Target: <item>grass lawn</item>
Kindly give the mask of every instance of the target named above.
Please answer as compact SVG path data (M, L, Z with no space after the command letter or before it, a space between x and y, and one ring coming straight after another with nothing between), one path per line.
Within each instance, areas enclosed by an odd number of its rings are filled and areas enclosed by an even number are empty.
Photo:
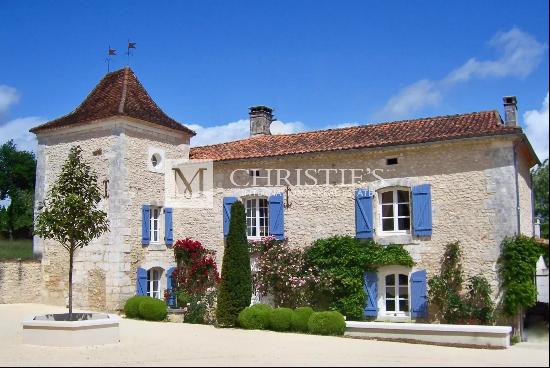
M26 259L31 259L33 255L32 248L33 244L32 240L28 239L24 239L22 240L15 240L11 241L7 240L0 240L0 259L19 259L17 258Z
M541 238L548 239L549 237L549 224L547 223L543 224L541 224Z

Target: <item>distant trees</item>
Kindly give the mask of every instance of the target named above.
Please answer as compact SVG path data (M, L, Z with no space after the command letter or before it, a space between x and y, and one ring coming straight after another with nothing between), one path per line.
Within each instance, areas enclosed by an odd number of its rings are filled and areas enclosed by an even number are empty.
M12 139L0 146L0 185L0 200L4 200L9 199L11 203L7 206L0 206L0 230L7 232L11 240L17 234L23 234L29 237L32 232L33 220L33 208L36 166L36 160L33 152L23 151L19 151L13 141Z
M541 217L543 223L548 223L549 217L549 172L548 159L547 159L533 171L533 185L535 200L535 212L537 216Z

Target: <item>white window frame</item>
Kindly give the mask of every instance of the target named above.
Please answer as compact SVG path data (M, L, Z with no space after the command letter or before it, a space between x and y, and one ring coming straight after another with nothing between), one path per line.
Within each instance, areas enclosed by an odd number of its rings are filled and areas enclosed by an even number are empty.
M163 211L162 207L155 206L151 206L150 209L150 243L155 244L159 244L163 242L164 237L162 233L163 226L162 217ZM156 219L154 216L156 211L158 213L158 217ZM154 229L156 224L156 230Z
M412 270L409 267L393 265L380 268L378 271L378 298L377 302L378 306L378 318L385 320L393 320L400 321L400 318L410 318L411 300L411 285L410 278ZM395 298L393 298L396 302L395 306L398 310L398 300L408 300L408 311L386 311L386 277L390 275L398 275L400 274L407 276L407 298L399 298L399 285L393 285L394 288Z
M393 187L380 190L378 193L378 200L379 226L381 235L411 234L412 218L411 193L410 188L404 187ZM383 194L388 192L392 192L393 196L393 217L384 217L383 212L383 207L382 198ZM398 209L400 204L407 204L409 207L409 216L399 216ZM409 218L409 228L405 230L399 230L398 225L400 218ZM388 231L384 231L383 224L383 219L389 219L393 219L394 229ZM398 191L406 191L408 194L408 202L398 202Z
M159 267L152 267L147 272L147 295L154 298L164 300L164 286L162 280L163 280L164 270Z
M264 237L269 236L269 205L268 198L263 196L244 197L243 199L245 206L246 216L247 234L247 238L253 240L258 240ZM255 219L256 235L249 235L249 219ZM254 213L249 216L249 201L255 201L255 209ZM265 219L265 233L261 236L261 228L260 223L262 218ZM265 208L265 216L261 216L260 208ZM265 207L260 207L260 201L265 201Z
M384 307L386 314L393 315L409 315L410 309L410 282L408 273L396 272L398 273L389 273L384 276ZM387 310L387 304L386 304L388 300L393 300L395 310L391 311ZM407 300L407 310L401 311L399 301ZM399 284L399 275L403 275L407 277L407 284ZM394 292L394 298L387 298L387 288L392 288ZM393 277L394 281L394 285L389 286L386 284L387 280L385 279L389 276ZM400 289L405 287L407 288L407 297L405 298L401 297Z

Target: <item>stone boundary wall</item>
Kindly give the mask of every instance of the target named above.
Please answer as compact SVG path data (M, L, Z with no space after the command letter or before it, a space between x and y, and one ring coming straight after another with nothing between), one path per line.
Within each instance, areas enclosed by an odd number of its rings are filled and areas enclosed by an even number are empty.
M14 260L0 260L0 304L17 303L39 303L41 299L42 273L41 260L24 260L16 259Z

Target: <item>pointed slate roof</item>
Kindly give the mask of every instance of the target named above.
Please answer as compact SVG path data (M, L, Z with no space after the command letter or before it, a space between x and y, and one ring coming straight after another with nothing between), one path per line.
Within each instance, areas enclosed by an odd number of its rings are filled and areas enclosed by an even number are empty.
M81 104L71 113L31 129L31 132L36 133L48 130L71 126L77 124L84 124L97 120L115 116L126 116L146 121L172 129L183 131L195 136L194 131L179 123L165 114L152 99L129 67L106 74L103 78Z

